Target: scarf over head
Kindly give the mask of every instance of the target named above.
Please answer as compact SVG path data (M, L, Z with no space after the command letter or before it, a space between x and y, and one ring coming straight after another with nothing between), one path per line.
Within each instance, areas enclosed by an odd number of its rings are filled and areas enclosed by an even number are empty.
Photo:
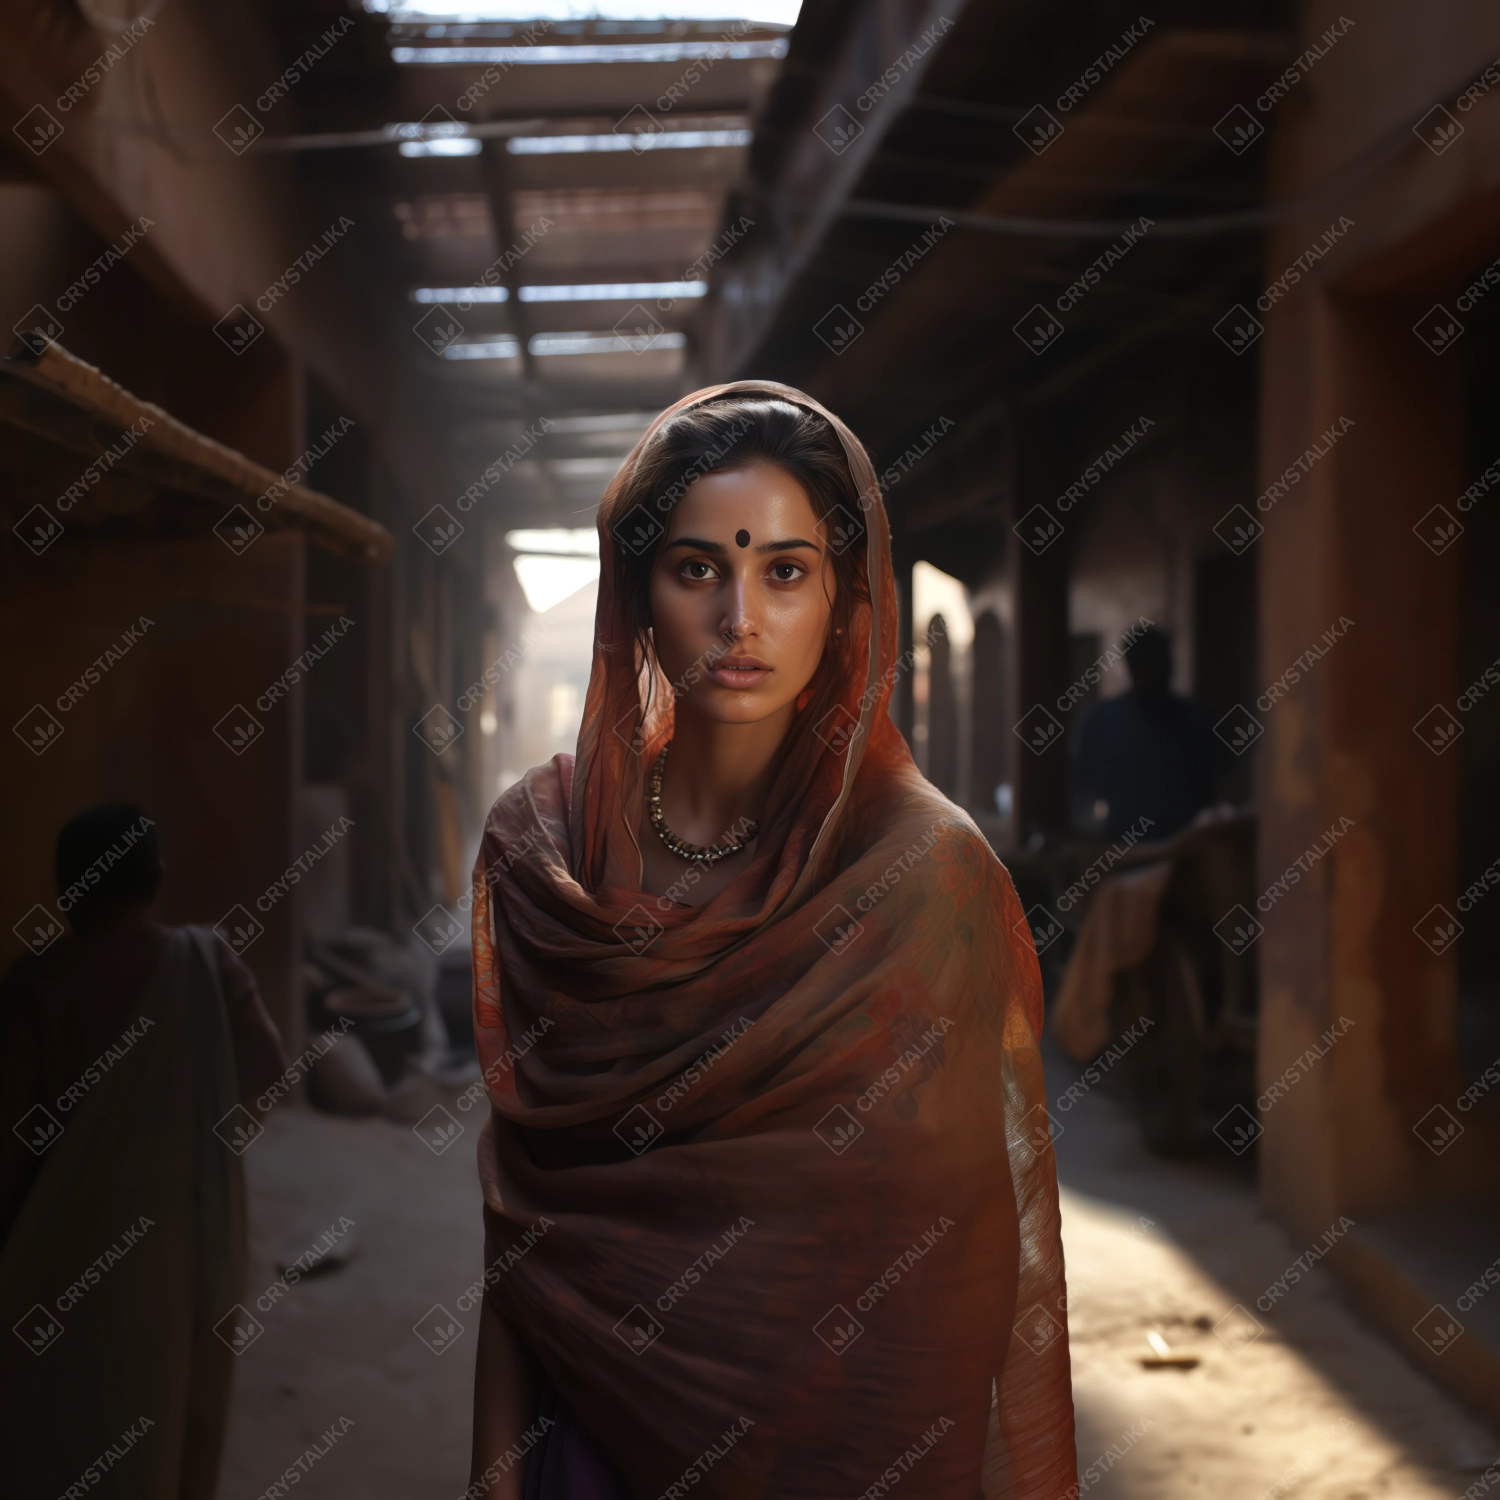
M793 723L749 866L707 904L690 908L642 891L638 828L645 775L671 732L672 690L659 675L649 701L631 638L605 496L593 664L576 756L558 755L503 793L488 817L472 889L476 1038L492 1112L479 1141L486 1224L487 1295L534 1349L563 1397L636 1500L695 1495L737 1500L828 1500L900 1489L911 1500L1059 1500L1076 1480L1057 1193L1039 1054L1043 994L1031 935L1008 875L970 819L919 774L887 708L898 675L896 594L885 509L868 455L846 426L803 393L765 381L700 390L666 411L624 463L619 487L661 423L690 405L739 397L786 400L822 415L843 443L862 514L835 516L841 542L864 547L872 601L856 613L855 669Z

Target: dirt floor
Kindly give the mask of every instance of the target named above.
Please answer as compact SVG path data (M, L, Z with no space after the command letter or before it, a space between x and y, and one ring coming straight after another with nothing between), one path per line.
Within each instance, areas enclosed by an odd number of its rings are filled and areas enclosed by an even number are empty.
M1282 1500L1356 1500L1461 1497L1500 1449L1497 1441L1348 1309L1330 1273L1316 1267L1293 1280L1288 1269L1313 1246L1293 1244L1281 1228L1258 1214L1252 1167L1213 1145L1188 1163L1166 1163L1143 1150L1127 1111L1097 1088L1068 1111L1052 1111L1064 1126L1056 1140L1070 1295L1069 1318L1080 1473L1099 1476L1084 1491L1100 1500ZM1142 1367L1153 1329L1175 1354L1199 1358L1194 1369ZM1054 1098L1077 1076L1064 1059L1049 1053L1048 1076Z
M1202 1161L1166 1164L1145 1154L1124 1111L1098 1088L1058 1117L1078 1441L1084 1492L1101 1500L1346 1500L1462 1497L1500 1445L1346 1309L1327 1273L1316 1269L1288 1287L1269 1313L1255 1305L1305 1250L1259 1214L1246 1166L1206 1152ZM341 1119L298 1108L278 1110L246 1155L252 1195L252 1275L246 1306L260 1326L240 1356L221 1500L254 1500L295 1490L300 1500L458 1500L466 1486L475 1314L457 1303L481 1271L482 1243L473 1153L480 1118L422 1080L429 1092L406 1100L407 1121ZM1173 1355L1197 1356L1196 1368L1143 1369L1154 1329ZM409 1123L443 1100L460 1132L417 1131ZM299 1260L320 1269L280 1288L281 1267ZM1075 1076L1061 1059L1048 1060L1055 1097ZM1257 1335L1235 1306L1250 1310L1265 1330Z
M294 1471L297 1500L458 1500L468 1483L476 1313L460 1314L455 1304L482 1270L482 1231L474 1149L482 1114L461 1111L451 1089L441 1097L462 1129L438 1153L405 1121L337 1117L288 1107L274 1112L245 1155L251 1196L251 1290L246 1305L264 1329L239 1357L220 1500L256 1500ZM346 1263L316 1271L275 1298L280 1268L331 1240L334 1254L352 1247ZM413 1330L430 1331L433 1321L461 1330L435 1349ZM407 1114L441 1101L435 1097L411 1102ZM433 1308L445 1308L449 1318L429 1319Z

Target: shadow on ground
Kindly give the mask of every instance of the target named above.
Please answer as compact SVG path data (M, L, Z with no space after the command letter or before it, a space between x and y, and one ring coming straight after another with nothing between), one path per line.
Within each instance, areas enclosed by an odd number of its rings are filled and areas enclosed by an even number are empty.
M1480 1470L1500 1455L1500 1444L1354 1314L1311 1246L1293 1244L1281 1227L1259 1213L1251 1159L1236 1159L1212 1139L1188 1160L1166 1161L1147 1153L1125 1102L1096 1087L1064 1110L1054 1103L1081 1071L1049 1044L1045 1051L1053 1114L1063 1127L1055 1143L1062 1192L1079 1461L1084 1491L1105 1500L1168 1500L1203 1495L1219 1500L1267 1500L1284 1495L1345 1500L1462 1496ZM1199 1359L1195 1369L1144 1368L1152 1329L1176 1352Z

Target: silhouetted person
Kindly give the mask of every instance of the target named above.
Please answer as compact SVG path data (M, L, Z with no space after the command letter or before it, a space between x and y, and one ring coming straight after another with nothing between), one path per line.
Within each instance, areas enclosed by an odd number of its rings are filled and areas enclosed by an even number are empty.
M16 1332L0 1346L0 1429L7 1479L17 1494L64 1494L103 1453L109 1491L123 1496L205 1500L214 1493L228 1405L231 1346L215 1332L243 1295L246 1231L242 1146L254 1102L286 1069L281 1043L247 968L208 928L157 926L147 913L163 871L154 826L136 807L119 804L90 808L63 827L56 848L58 902L75 930L41 953L18 958L0 984L0 1312Z
M1213 801L1223 753L1204 708L1170 690L1172 659L1169 637L1150 626L1127 647L1125 655L1133 686L1127 692L1096 704L1084 720L1073 746L1072 770L1076 785L1088 798L1106 802L1105 830L1112 840L1136 827L1138 837L1157 841L1180 830ZM1151 820L1148 828L1139 828L1142 817Z

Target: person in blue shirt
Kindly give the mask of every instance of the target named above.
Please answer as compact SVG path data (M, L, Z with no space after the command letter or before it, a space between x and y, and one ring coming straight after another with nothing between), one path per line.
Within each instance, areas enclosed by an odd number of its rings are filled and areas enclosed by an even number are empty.
M1076 788L1086 799L1107 804L1103 816L1105 835L1114 840L1132 829L1152 841L1171 837L1213 801L1223 764L1223 746L1214 734L1207 711L1200 704L1171 691L1172 654L1170 638L1156 627L1148 627L1126 648L1125 657L1132 682L1130 691L1097 703L1087 715L1074 742L1071 768ZM1142 831L1139 820L1150 819Z

